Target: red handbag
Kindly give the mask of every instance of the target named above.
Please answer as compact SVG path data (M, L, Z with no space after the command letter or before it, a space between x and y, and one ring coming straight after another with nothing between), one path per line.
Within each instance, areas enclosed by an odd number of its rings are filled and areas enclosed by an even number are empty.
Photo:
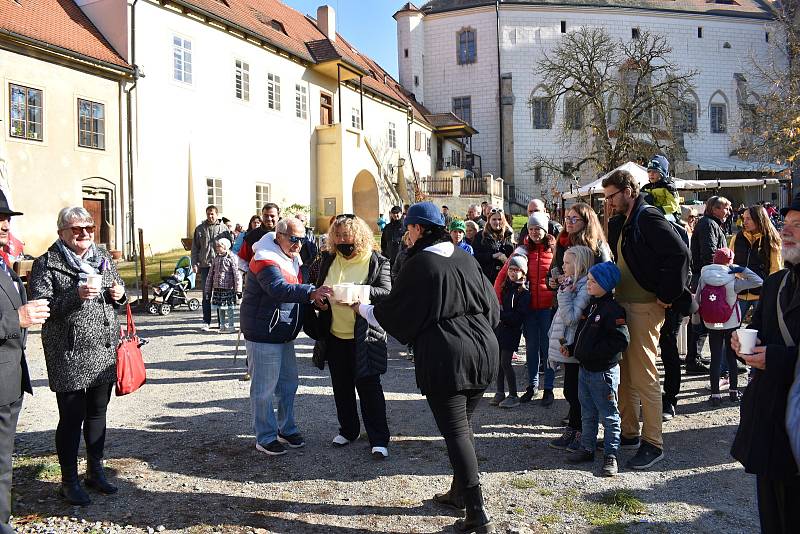
M121 396L129 394L140 388L146 381L146 371L141 350L142 343L136 333L136 329L134 324L130 305L127 304L127 329L121 328L121 335L119 344L117 348L117 370L116 395Z

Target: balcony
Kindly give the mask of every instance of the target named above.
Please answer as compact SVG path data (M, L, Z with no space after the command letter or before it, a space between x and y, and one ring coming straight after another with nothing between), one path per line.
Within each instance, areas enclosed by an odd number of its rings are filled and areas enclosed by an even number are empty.
M485 200L489 201L493 206L503 207L504 193L503 180L492 175L477 176L467 169L454 169L450 171L439 171L432 177L420 179L421 192L438 204L446 205L455 213L460 215L466 212L468 205Z

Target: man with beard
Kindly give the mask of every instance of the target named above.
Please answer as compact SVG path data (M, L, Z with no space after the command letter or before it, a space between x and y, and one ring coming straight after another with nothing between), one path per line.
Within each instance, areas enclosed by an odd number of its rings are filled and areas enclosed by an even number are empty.
M665 320L665 310L677 303L684 294L685 283L689 270L689 253L684 243L661 212L645 203L636 180L628 171L616 171L602 181L608 211L615 216L609 221L609 244L621 273L621 279L615 290L615 297L626 312L630 341L621 363L619 392L619 408L622 420L621 449L637 449L637 454L626 463L628 468L640 470L647 469L664 458L662 432L662 397L656 360L659 340L659 331ZM639 415L640 401L643 423L640 430Z
M191 258L192 268L194 272L199 274L201 280L200 285L204 289L212 261L215 255L215 248L216 240L227 233L227 228L219 218L217 206L210 205L206 209L207 218L195 228L192 241ZM202 306L203 324L200 328L205 331L210 330L211 316L211 303L204 290L203 293Z
M749 328L758 330L756 345L751 354L743 353L737 330L732 334L731 347L753 370L751 380L742 398L740 423L731 451L732 456L742 463L747 473L755 474L761 529L764 533L788 534L800 532L800 478L797 461L793 456L786 426L786 414L788 398L798 358L797 344L800 339L800 194L797 194L789 207L780 210L785 219L782 231L782 255L787 268L771 274L765 281L760 293L760 303L756 308Z
M260 227L248 232L240 249L238 255L241 260L239 263L242 270L249 271L249 264L254 254L253 247L263 236L270 232L274 232L276 228L277 223L280 219L280 209L278 205L270 202L265 204L262 208L262 224Z
M506 229L505 220L502 209L492 208L489 213L488 221L484 229L477 234L472 244L474 255L484 273L493 285L499 272L514 249L513 232Z

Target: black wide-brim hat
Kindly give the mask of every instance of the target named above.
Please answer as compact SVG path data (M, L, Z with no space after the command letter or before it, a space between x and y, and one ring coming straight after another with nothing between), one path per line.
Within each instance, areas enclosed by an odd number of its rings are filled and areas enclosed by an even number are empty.
M4 215L15 216L23 215L23 213L14 211L10 209L7 199L5 195L1 189L0 192L0 215Z
M790 204L790 205L780 210L781 216L785 217L789 211L800 211L800 192L794 198Z

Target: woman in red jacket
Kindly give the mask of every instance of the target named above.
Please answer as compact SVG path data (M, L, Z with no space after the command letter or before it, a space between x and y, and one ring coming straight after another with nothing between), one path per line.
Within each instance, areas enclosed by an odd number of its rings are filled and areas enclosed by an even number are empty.
M518 248L514 251L514 255L525 255L528 259L528 281L531 297L529 309L524 321L523 330L526 341L526 354L529 383L525 393L520 397L520 402L530 402L537 393L539 380L538 370L540 361L546 361L549 342L548 334L552 319L553 292L548 288L547 278L555 250L555 237L547 233L549 219L545 213L535 212L528 218L528 234ZM552 391L555 374L547 365L545 369L544 389ZM508 261L498 275L497 280L504 281L508 265ZM495 290L500 300L502 285L495 282Z

